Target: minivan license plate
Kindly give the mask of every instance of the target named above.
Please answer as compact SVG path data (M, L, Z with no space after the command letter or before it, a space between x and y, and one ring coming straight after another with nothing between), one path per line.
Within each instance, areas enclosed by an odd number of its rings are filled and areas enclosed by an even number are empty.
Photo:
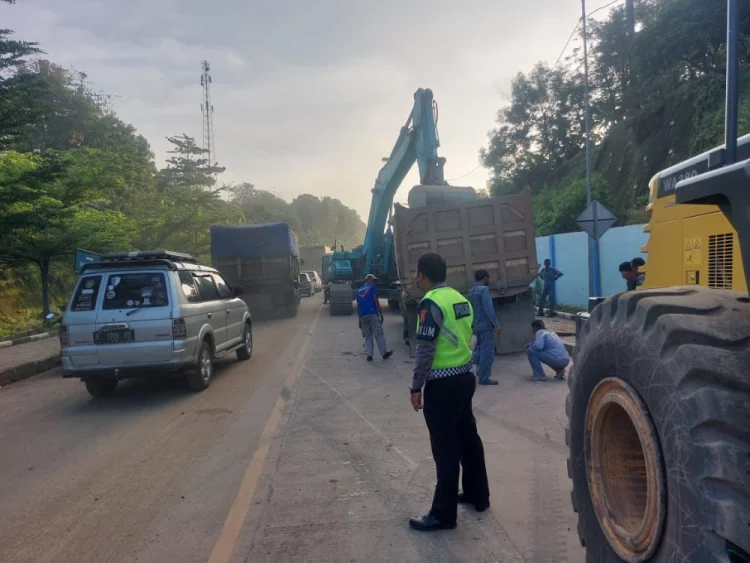
M121 329L121 330L98 331L94 333L94 340L95 344L115 344L133 342L134 340L134 330Z

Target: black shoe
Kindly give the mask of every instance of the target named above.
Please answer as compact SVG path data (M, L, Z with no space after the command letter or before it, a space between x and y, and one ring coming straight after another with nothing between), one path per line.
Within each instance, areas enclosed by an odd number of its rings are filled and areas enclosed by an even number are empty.
M433 531L449 529L456 529L456 522L446 523L441 522L433 517L429 513L419 518L411 518L409 521L410 528L419 531Z
M498 385L498 382L495 380L490 379L484 382L479 382L480 385Z
M383 356L383 358L384 360L389 358L393 355L393 351L387 351Z
M368 362L372 362L373 361L373 357L371 356L367 356L367 360Z
M466 498L463 492L459 492L458 497L458 504L473 504L477 512L482 512L486 511L489 507L490 503L488 499L484 501L474 503L466 499Z

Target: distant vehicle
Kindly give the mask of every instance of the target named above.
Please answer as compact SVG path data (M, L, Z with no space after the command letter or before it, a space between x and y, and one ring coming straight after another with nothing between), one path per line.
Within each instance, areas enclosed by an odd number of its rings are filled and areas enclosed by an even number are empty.
M321 276L315 271L306 271L302 273L306 273L311 279L313 284L313 289L314 293L318 293L322 291L323 288Z
M299 273L299 291L301 297L308 297L312 296L314 289L314 282L308 273Z
M243 298L254 314L266 313L278 316L295 317L298 311L300 296L298 288L298 275L300 271L299 249L297 236L286 223L277 222L273 223L248 224L240 226L211 226L211 252L213 264L230 283L242 286L244 290Z
M249 360L253 351L252 320L247 304L240 298L242 287L232 287L216 269L201 265L189 254L158 250L154 251L108 254L102 257L101 262L84 265L74 292L62 318L59 336L62 352L63 377L81 378L92 397L112 395L121 379L185 371L186 383L195 391L202 391L210 385L214 372L214 359L234 351L239 360Z

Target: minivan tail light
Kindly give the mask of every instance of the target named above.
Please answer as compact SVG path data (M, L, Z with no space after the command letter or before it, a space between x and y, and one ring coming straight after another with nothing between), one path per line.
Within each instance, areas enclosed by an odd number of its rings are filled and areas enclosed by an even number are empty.
M181 340L186 339L187 335L187 331L186 322L184 318L173 319L172 334L173 339L177 340Z
M65 347L69 345L69 339L68 326L62 325L59 329L59 338L60 346Z

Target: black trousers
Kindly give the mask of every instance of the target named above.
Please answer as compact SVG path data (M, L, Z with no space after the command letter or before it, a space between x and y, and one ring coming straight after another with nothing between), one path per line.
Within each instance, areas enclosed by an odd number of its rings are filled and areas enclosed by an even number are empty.
M424 391L424 414L430 436L431 445L437 472L437 483L430 514L441 522L452 523L456 521L459 472L459 465L463 468L462 483L464 495L471 502L481 502L489 499L489 490L483 445L478 433L475 419L472 409L472 400L476 387L475 376L471 373L428 381Z

